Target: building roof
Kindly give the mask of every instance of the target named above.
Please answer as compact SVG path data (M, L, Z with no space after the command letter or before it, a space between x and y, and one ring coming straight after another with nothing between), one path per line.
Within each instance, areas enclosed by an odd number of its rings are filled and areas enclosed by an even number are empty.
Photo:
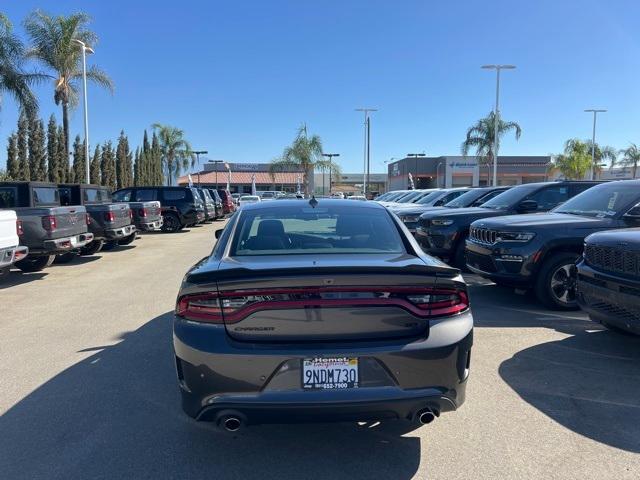
M299 175L301 178L302 174L293 172L275 172L273 178L269 172L233 172L232 170L230 184L251 184L253 175L255 175L255 182L262 185L267 184L297 184ZM200 172L199 178L199 182L203 184L216 184L216 172L208 171L206 172ZM217 183L220 185L226 184L228 177L227 172L217 172ZM179 177L178 184L184 185L188 184L188 175ZM191 176L194 183L198 182L198 173L192 173Z

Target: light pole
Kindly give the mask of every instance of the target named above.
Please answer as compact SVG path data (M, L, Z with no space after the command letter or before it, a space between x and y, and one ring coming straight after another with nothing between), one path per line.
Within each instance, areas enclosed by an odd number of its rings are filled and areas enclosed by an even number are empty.
M192 153L196 155L197 159L198 175L198 187L200 187L201 186L200 181L200 172L199 170L200 160L199 158L200 154L208 154L208 151L207 151L201 150L203 151L193 151Z
M592 141L592 151L591 174L591 180L595 180L596 171L595 158L595 150L596 142L595 144L596 132L596 124L597 114L607 112L607 109L585 109L584 112L593 113L593 118Z
M83 78L84 122L85 137L84 141L85 145L85 180L88 185L90 182L89 147L88 118L87 82L86 75L86 53L93 54L94 50L83 42L77 39L72 39L72 41L78 44L82 48L83 71Z
M224 160L209 160L208 163L213 163L214 165L215 177L216 189L218 189L218 173L217 164L224 163Z
M375 112L379 110L375 108L358 108L354 110L364 112L364 156L363 179L363 195L367 196L366 195L369 172L370 158L370 121L369 112Z
M331 195L332 172L333 164L333 160L332 162L333 157L338 157L341 155L338 153L323 153L322 155L330 160L329 161L329 195ZM323 176L323 194L325 193L324 190L324 173Z
M493 161L493 186L497 186L497 169L498 147L498 137L499 115L499 99L500 77L500 70L516 69L515 65L484 65L480 68L485 69L496 70L496 98L494 116L494 124Z

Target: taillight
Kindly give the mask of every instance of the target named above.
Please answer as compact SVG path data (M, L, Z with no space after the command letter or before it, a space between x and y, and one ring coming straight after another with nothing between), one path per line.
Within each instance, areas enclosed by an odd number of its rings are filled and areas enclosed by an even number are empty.
M139 217L146 218L148 214L148 212L146 208L142 208L138 210Z
M192 320L201 321L209 323L223 323L222 312L219 301L218 295L214 293L209 294L193 295L188 295L180 298L176 306L176 315Z
M104 218L106 222L114 222L115 220L115 214L113 211L109 211L104 213Z
M90 214L87 213L86 216L86 223L87 225L91 225L91 220L92 222Z
M22 220L17 220L16 223L16 228L17 234L18 236L22 236L24 233Z
M190 320L212 323L222 323L223 319L227 323L237 323L252 313L261 310L289 309L313 307L360 307L393 306L401 308L418 317L425 318L448 316L462 312L469 307L468 296L464 290L421 287L309 287L311 288L273 289L223 292L222 294L210 293L187 295L180 298L176 307L176 314Z
M55 216L43 216L42 219L42 225L45 230L51 232L57 229L57 221Z
M128 212L130 220L134 219L133 218L133 212L130 208L128 211Z

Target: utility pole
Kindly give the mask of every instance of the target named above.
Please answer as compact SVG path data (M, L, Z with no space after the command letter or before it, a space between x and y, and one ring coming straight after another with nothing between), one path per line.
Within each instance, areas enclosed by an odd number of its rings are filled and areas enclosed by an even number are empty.
M198 177L198 187L200 187L201 186L200 181L200 172L199 168L200 162L200 154L208 154L208 151L200 150L202 151L193 151L192 153L196 155L197 159Z
M358 108L354 110L364 112L364 154L363 177L363 195L367 196L366 195L367 191L367 187L369 176L368 172L370 155L370 130L369 126L370 124L370 120L369 113L379 111L375 108Z
M607 112L607 109L585 109L584 112L594 113L593 114L592 142L591 150L592 150L591 172L590 179L595 181L596 171L595 155L595 151L596 141L595 143L596 135L596 124L597 114Z
M499 123L499 102L500 80L500 71L504 69L515 69L515 65L483 65L481 69L491 69L496 70L496 97L494 115L494 131L493 154L493 186L497 186L497 172L498 150L499 148L498 143L499 137L498 133Z
M327 157L329 160L329 195L331 195L332 181L333 157L338 157L341 155L338 153L323 153L322 156ZM323 186L324 184L324 173L323 175ZM324 185L323 187L323 194L324 192Z

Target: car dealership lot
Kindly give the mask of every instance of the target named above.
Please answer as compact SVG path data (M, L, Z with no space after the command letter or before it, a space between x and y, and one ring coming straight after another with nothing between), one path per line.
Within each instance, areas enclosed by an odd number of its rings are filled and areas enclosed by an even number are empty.
M476 328L466 403L456 412L445 415L423 428L402 434L391 425L278 425L250 427L239 434L221 433L212 425L193 422L181 412L171 349L171 317L178 285L187 267L210 252L217 223L170 235L150 234L125 247L32 274L12 274L0 284L0 460L3 478L394 478L639 478L640 466L640 340L600 329L579 312L559 313L543 309L534 300L492 285L476 276L468 276Z

